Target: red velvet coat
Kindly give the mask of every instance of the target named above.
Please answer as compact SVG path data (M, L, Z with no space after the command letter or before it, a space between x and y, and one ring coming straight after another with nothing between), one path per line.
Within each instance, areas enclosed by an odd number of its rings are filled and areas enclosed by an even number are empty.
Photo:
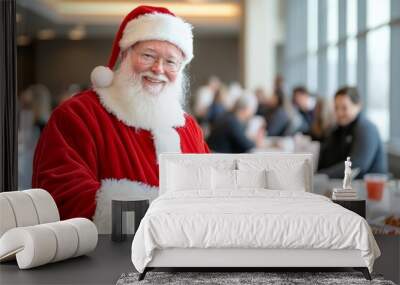
M129 192L136 186L158 187L159 177L155 148L151 132L134 128L126 125L105 109L94 91L90 90L76 95L55 109L37 145L33 164L33 187L42 188L50 192L59 208L61 218L83 217L92 218L96 209L96 202L98 191L106 181L111 183L123 181L125 185L116 184L117 191L125 187ZM210 152L204 141L202 132L195 120L189 115L185 113L185 126L176 128L180 138L181 153L201 153Z

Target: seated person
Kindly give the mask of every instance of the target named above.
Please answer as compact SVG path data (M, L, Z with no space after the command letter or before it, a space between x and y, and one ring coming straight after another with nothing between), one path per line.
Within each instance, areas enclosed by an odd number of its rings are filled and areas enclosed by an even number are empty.
M335 111L337 126L328 137L325 143L322 145L319 164L319 173L323 173L332 178L342 178L344 175L344 162L349 155L353 164L353 168L359 168L360 172L358 177L362 177L367 173L385 173L387 170L387 164L385 155L378 131L375 125L367 119L361 111L361 102L356 88L350 87L346 87L337 91L335 95Z
M232 112L227 113L215 123L208 138L208 144L211 150L215 152L226 153L239 153L248 152L257 145L262 145L264 137L264 133L262 129L258 132L255 138L251 139L246 136L246 124L254 115L257 109L257 100L255 96L251 95L242 95L235 104Z
M221 83L219 79L215 76L211 76L208 82L208 84L199 88L194 98L193 106L192 107L194 116L200 124L206 123L207 118L207 112L213 101L216 93L220 87Z
M314 118L315 98L312 96L310 94L306 88L302 86L297 86L299 87L294 88L292 98L294 106L299 113L302 121L297 131L304 133L308 133L311 127Z
M284 107L284 99L283 94L274 93L273 95L267 98L266 103L267 108L264 114L265 119L267 123L267 132L268 136L283 136L287 128L290 123L289 117Z
M212 126L220 117L222 117L226 110L225 106L225 102L227 95L227 91L226 89L222 84L217 91L216 91L213 102L208 109L207 118L208 123Z
M319 97L316 103L314 115L314 119L312 123L309 132L305 135L309 135L312 139L317 141L322 142L328 137L334 126L335 122L333 111L333 105L331 101L331 98L327 98Z

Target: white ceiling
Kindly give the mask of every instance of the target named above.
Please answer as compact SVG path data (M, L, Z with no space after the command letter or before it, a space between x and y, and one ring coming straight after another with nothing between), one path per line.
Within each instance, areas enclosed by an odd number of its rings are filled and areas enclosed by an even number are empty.
M19 16L19 20L18 34L27 34L33 37L39 32L44 30L46 31L50 30L54 31L55 36L60 38L67 37L71 30L77 27L85 30L86 37L112 37L117 29L124 16L137 6L145 4L155 6L162 6L168 8L178 16L182 17L193 25L195 34L212 34L225 35L238 34L240 26L242 9L239 0L224 1L220 0L200 0L146 1L118 0L114 1L108 0L17 0Z

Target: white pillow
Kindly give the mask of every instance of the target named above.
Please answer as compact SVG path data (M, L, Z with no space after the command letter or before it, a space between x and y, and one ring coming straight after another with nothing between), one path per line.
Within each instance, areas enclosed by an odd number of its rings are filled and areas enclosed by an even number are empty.
M306 178L304 166L299 166L289 172L284 172L277 170L271 170L267 172L268 188L274 190L278 190L301 191L306 191Z
M236 170L237 182L237 188L267 188L268 184L267 183L267 172L264 168L263 170Z
M228 190L233 191L231 190L236 190L236 170L224 169L220 169L212 168L212 189L215 190Z
M267 169L267 188L274 190L303 191L309 188L309 183L307 178L308 168L305 161L301 160L287 159L273 159L270 158L266 159L238 159L238 170L260 170Z
M222 191L221 190L228 191L226 190L232 191L237 190L243 188L267 188L267 170L239 170L217 169L213 168L211 174L212 172L212 190Z
M206 166L193 166L195 165L186 166L182 164L169 163L167 173L168 173L167 182L167 189L170 191L200 190L203 189L211 189L211 168Z

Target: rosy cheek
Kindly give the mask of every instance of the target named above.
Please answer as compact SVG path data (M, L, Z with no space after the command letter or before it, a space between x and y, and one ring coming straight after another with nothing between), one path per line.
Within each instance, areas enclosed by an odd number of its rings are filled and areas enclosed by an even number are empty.
M140 64L136 62L134 62L133 65L133 69L135 73L140 73L144 71L145 71L145 67Z
M174 82L177 76L176 74L166 73L166 75L167 77L170 82Z

